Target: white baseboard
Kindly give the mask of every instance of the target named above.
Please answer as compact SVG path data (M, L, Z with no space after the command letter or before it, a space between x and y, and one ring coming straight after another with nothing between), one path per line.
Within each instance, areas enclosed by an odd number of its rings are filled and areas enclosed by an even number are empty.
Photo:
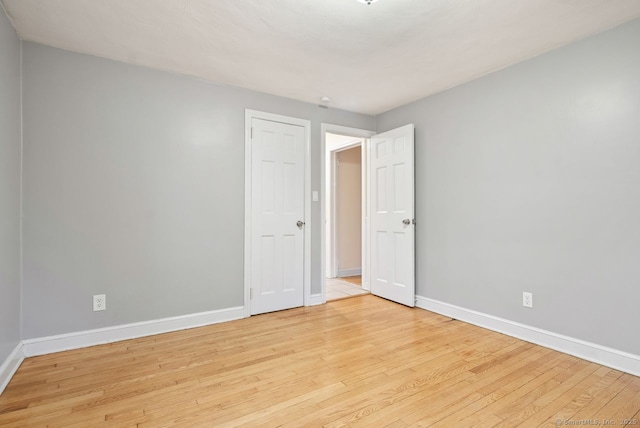
M348 269L338 270L338 277L343 277L358 276L362 274L362 269L360 268L354 268L352 269Z
M640 356L560 334L515 322L476 311L464 308L421 296L416 296L416 303L417 307L498 332L549 348L609 367L635 375L640 377Z
M186 315L149 321L121 325L91 330L70 333L26 340L23 341L23 352L25 357L40 355L103 344L158 334L204 326L239 319L245 317L244 306L224 309Z
M0 366L0 395L2 393L21 364L25 357L23 350L23 345L21 341L14 349L4 362Z
M326 302L322 293L317 293L319 294L310 294L308 302L304 305L307 306L313 306L320 305L326 303Z

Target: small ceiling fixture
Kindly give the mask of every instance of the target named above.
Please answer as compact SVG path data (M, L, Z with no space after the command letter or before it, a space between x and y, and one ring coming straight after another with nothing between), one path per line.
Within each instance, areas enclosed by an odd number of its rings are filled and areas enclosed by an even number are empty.
M359 2L364 4L371 5L371 4L376 2L379 0L356 0Z

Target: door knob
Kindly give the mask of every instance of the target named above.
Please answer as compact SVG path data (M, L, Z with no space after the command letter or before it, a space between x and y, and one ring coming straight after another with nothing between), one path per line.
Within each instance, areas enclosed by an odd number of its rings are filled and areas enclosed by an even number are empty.
M298 220L296 224L301 230L302 228L305 224L305 222L299 220L299 222Z
M402 222L403 224L408 226L409 225L411 224L411 220L409 219L404 219Z

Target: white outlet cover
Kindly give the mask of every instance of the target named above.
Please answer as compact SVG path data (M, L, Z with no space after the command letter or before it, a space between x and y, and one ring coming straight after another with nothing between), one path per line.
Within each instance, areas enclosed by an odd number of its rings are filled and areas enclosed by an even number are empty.
M93 298L93 311L101 311L106 310L106 296L105 294L102 294L98 295L94 295Z
M522 303L524 307L527 307L532 308L533 306L533 294L529 292L523 292L523 301Z

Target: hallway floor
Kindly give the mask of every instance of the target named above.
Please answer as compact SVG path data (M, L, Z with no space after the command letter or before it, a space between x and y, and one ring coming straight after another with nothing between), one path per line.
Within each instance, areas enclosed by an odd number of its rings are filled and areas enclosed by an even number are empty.
M364 290L361 286L355 285L346 280L346 278L326 278L326 297L327 301L337 300L362 295L369 294L368 290Z

